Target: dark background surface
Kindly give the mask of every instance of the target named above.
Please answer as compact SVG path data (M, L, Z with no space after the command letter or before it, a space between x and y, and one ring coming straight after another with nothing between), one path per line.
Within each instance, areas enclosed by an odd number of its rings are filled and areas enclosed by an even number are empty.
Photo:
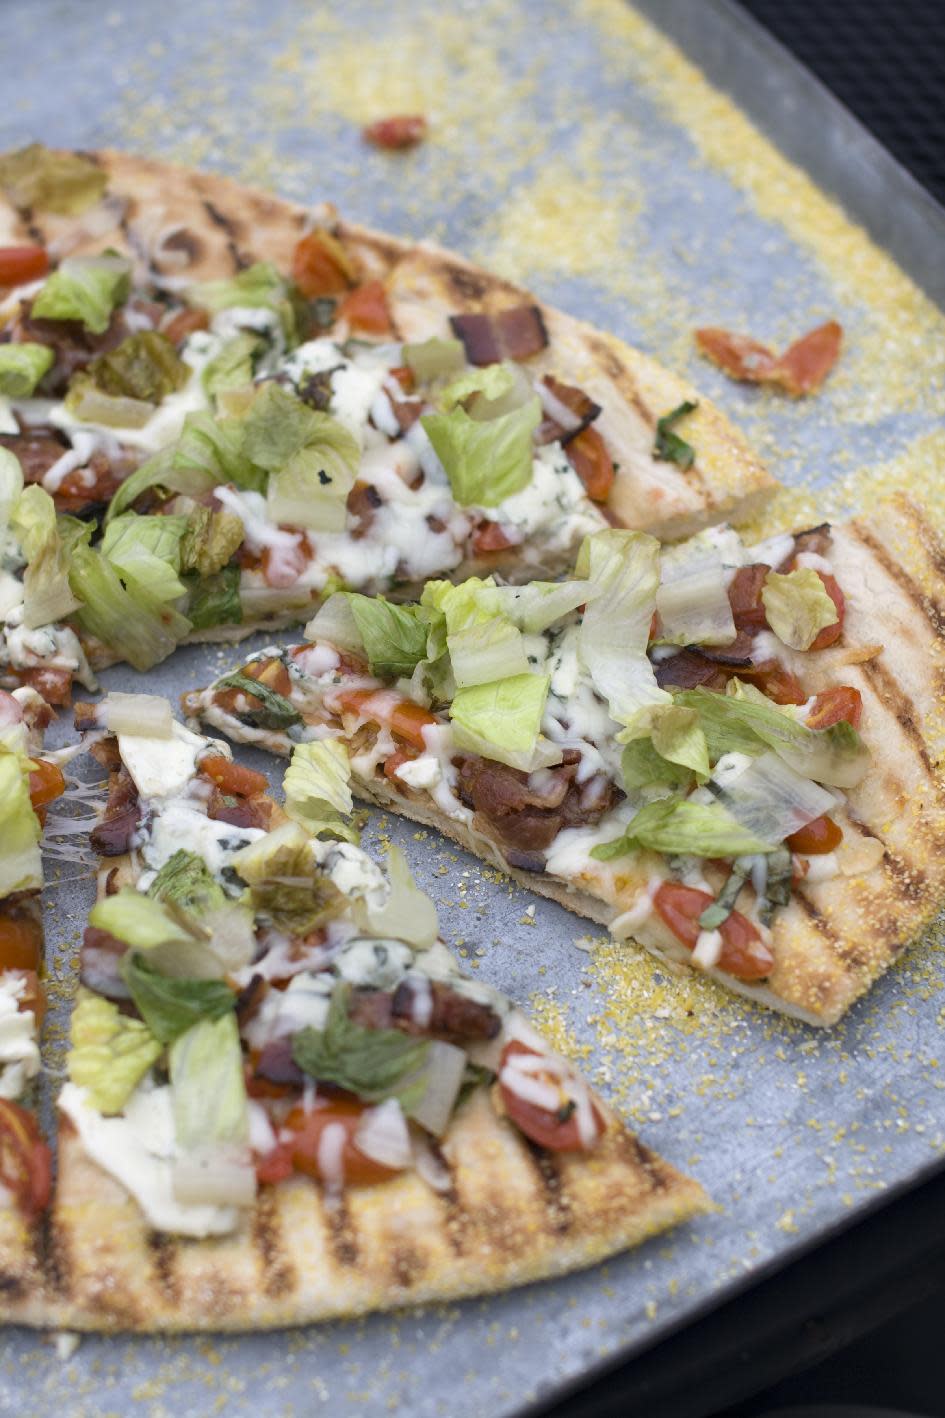
M809 1418L871 1416L878 1410L945 1418L945 1176L939 1175L780 1273L546 1412L553 1418L752 1418L802 1406ZM945 0L736 0L819 78L913 175L945 206Z

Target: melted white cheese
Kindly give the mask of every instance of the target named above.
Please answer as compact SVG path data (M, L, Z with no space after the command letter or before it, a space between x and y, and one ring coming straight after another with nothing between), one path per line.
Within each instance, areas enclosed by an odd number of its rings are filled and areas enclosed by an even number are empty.
M36 1039L36 1020L33 1011L19 1008L26 989L26 981L21 974L6 972L0 975L0 1098L15 1100L20 1096L28 1081L39 1073L40 1057Z

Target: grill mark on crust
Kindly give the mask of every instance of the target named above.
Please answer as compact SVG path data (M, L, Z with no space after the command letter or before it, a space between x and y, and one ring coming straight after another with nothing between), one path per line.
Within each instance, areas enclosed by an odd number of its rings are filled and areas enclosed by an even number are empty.
M854 968L862 968L867 963L855 945L847 945L833 929L817 907L806 894L799 890L794 893L794 898L811 923L827 944L832 953L844 963ZM873 925L880 926L878 921Z
M343 1194L336 1200L329 1203L323 1192L323 1201L330 1247L335 1260L340 1266L347 1267L355 1266L359 1259L359 1248L357 1234Z
M71 1289L72 1267L66 1233L56 1220L54 1212L49 1211L42 1214L37 1224L37 1253L46 1284L55 1295L68 1296Z
M920 510L910 498L904 496L895 498L897 508L910 522L933 568L940 579L945 581L945 549L939 539L929 528L923 520ZM855 523L858 533L862 533L859 525Z
M395 1283L403 1289L410 1289L426 1268L426 1259L419 1250L405 1242L391 1242L391 1273Z
M660 1158L643 1144L629 1128L620 1127L617 1134L617 1140L624 1152L630 1156L641 1172L645 1174L650 1184L650 1189L655 1192L665 1191L668 1186L668 1179L663 1169Z
M469 1214L463 1204L456 1186L455 1173L449 1161L437 1143L431 1140L429 1144L430 1150L436 1161L446 1173L449 1179L449 1186L438 1192L444 1207L444 1223L449 1244L455 1255L459 1256L465 1253L469 1229Z
M295 1283L296 1272L285 1252L274 1191L264 1187L259 1192L252 1222L252 1242L259 1256L263 1274L263 1287L267 1296L274 1298L291 1291Z
M860 524L853 522L848 529L869 551L888 577L896 582L919 612L923 615L939 638L945 638L945 606L923 590L902 566L888 552L882 543ZM945 576L945 556L923 541L923 547L939 573Z
M171 1237L160 1231L152 1230L147 1233L146 1244L151 1254L154 1271L160 1290L170 1303L175 1304L179 1301L179 1284L176 1268L177 1245Z
M574 1222L573 1209L563 1176L553 1153L539 1146L523 1136L523 1142L536 1174L543 1189L547 1224L552 1233L562 1235L570 1230Z
M919 900L924 896L927 885L927 874L919 865L907 861L890 850L881 835L864 822L850 818L850 825L863 837L878 841L883 847L883 864L895 882L903 896L913 900Z
M936 780L936 768L931 759L917 717L916 708L909 696L903 692L879 659L862 663L861 670L882 704L895 718L923 766L929 781L929 786L940 796L943 790Z

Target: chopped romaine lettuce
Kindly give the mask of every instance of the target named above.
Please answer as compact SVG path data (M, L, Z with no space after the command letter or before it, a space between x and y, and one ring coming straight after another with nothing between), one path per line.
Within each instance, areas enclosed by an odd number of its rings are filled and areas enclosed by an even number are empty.
M496 588L498 608L520 629L528 633L540 633L560 619L593 600L603 592L603 585L584 579L570 579L559 582L532 582L522 586L504 586Z
M822 630L837 623L839 617L836 606L818 572L811 567L802 567L785 574L769 571L766 576L761 596L769 626L782 642L795 650L807 651Z
M329 836L356 843L360 834L350 821L353 804L350 786L350 766L346 747L336 740L323 740L296 745L284 777L285 812L314 836Z
M202 373L203 385L208 394L215 399L221 392L244 388L252 384L256 360L266 344L258 335L248 332L242 332L226 343L216 356L206 364Z
M223 569L244 541L245 531L241 518L227 509L215 510L197 503L186 514L186 528L180 544L180 566L183 571L196 570L201 576L208 577Z
M148 896L160 901L173 902L178 908L199 919L226 902L226 897L222 888L209 871L204 861L195 852L179 849L160 868L148 889Z
M447 475L456 501L464 506L494 507L524 488L532 478L533 454L532 435L541 420L541 403L536 394L511 412L483 420L474 418L458 404L448 412L439 412L423 416L421 422Z
M521 631L501 613L497 589L492 579L471 578L456 587L447 582L435 582L424 590L424 602L434 605L446 619L446 644L456 685L461 689L526 674L530 669Z
M268 262L258 262L241 271L236 276L197 283L186 292L188 303L215 313L236 307L280 309L287 296L287 284L274 265Z
M342 423L325 413L312 409L273 381L262 386L243 422L244 450L253 463L270 473L268 500L270 516L279 524L331 531L343 531L347 518L346 501L357 474L361 454L356 439Z
M164 1044L171 1043L201 1020L218 1020L235 1008L236 994L224 981L217 979L189 979L165 975L152 964L149 958L138 951L130 951L122 960L121 971L136 1006L152 1033Z
M11 342L0 346L0 395L15 399L23 399L32 396L39 382L53 365L54 359L53 350L41 344L32 342Z
M141 893L131 887L127 887L98 901L90 912L89 923L138 949L150 950L171 942L185 939L192 934L180 912L173 914L161 901Z
M32 318L79 321L92 334L102 334L108 326L114 309L128 298L131 287L131 261L114 252L108 251L98 257L67 257L47 279L33 302L31 313Z
M218 625L241 624L243 620L243 609L240 594L240 569L238 565L227 565L214 575L202 576L197 573L187 573L184 578L189 588L189 596L186 606L186 616L195 632Z
M22 469L18 459L10 450L0 446L0 532L5 531L9 524L15 506L23 491L24 483Z
M354 593L339 593L332 601L342 598L350 609L361 645L367 657L372 673L381 676L409 676L427 654L428 626L429 617L421 606L414 604L402 605L389 602L382 597L374 598Z
M183 515L154 515L142 516L129 512L111 521L106 529L100 550L118 570L127 586L131 580L160 601L172 601L183 595L186 589L179 578L181 540L187 530L189 520Z
M403 361L421 383L450 374L464 367L466 361L464 348L460 339L432 337L422 342L408 343L403 346Z
M14 892L38 889L42 886L42 864L39 843L41 828L31 804L29 789L29 760L0 743L0 890L0 900Z
M261 491L266 487L266 473L256 465L245 449L245 428L239 419L215 418L207 411L198 411L187 416L178 442L173 451L171 465L173 473L187 475L193 482L185 488L178 480L156 479L179 491L196 492L207 491L214 486L231 482L240 488Z
M24 578L24 624L30 628L36 628L62 619L77 609L80 602L70 585L69 570L69 556L61 538L53 498L36 483L24 489L13 507L11 525L27 562Z
M191 372L188 366L178 355L173 344L166 336L155 330L147 330L130 335L115 348L96 357L84 370L83 377L104 394L146 402L155 405L187 383ZM72 388L66 402L69 408Z
M431 899L417 885L401 850L392 844L387 855L387 872L390 888L388 897L380 907L365 899L355 904L355 913L367 929L375 936L402 940L418 949L429 947L439 938L439 928L436 907Z
M138 670L147 670L168 656L191 629L190 622L167 602L162 602L140 586L125 586L115 567L101 554L86 546L76 546L72 551L69 571L70 585L82 604L75 615L82 628L111 647Z
M169 1052L169 1063L176 1141L182 1151L189 1152L216 1145L249 1143L249 1125L242 1052L235 1014L228 1010L225 1014L204 1017L176 1035Z
M71 1018L70 1031L71 1048L67 1058L67 1071L71 1080L85 1089L93 1106L105 1115L119 1113L141 1080L163 1052L163 1046L143 1021L121 1014L116 1005L81 987Z
M641 788L658 785L675 786L689 786L693 777L692 770L669 760L657 752L650 737L640 737L627 744L622 753L621 768L624 785L629 793Z
M836 809L837 801L833 794L794 771L771 750L756 758L735 754L726 756L717 763L709 785L694 796L707 801L710 796L722 804L743 827L770 842L779 843L814 820Z
M735 857L751 853L770 853L778 843L766 842L744 827L719 802L702 803L683 798L669 797L659 799L644 806L628 824L621 837L592 849L591 856L598 860L607 861L641 848L668 854L689 854L701 857Z
M672 696L658 686L647 649L659 577L659 543L648 534L614 529L592 534L583 541L576 568L577 578L588 578L598 591L587 605L580 630L580 654L598 693L607 701L611 715L617 722L630 726L640 711L672 702Z
M107 186L107 173L94 162L73 152L54 151L37 142L0 156L0 185L16 208L72 216L77 215L101 199Z
M376 1102L395 1096L406 1110L418 1101L427 1084L416 1077L428 1058L429 1043L394 1029L366 1029L353 1022L347 1013L351 987L340 982L333 991L325 1030L306 1028L295 1034L292 1043L293 1058L297 1065L318 1083L332 1083L351 1092L364 1101Z
M538 739L550 680L549 676L520 674L511 678L468 687L457 692L450 707L454 741L458 749L477 753L526 771L561 760L561 750Z

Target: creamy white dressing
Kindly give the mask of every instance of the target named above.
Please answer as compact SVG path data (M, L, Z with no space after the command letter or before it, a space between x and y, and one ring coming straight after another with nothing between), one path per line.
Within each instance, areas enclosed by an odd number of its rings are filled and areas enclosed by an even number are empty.
M26 980L22 974L15 972L4 972L0 977L0 1098L15 1100L21 1095L28 1081L37 1075L40 1069L40 1057L36 1037L36 1018L32 1010L25 1010L20 1007L26 991Z

